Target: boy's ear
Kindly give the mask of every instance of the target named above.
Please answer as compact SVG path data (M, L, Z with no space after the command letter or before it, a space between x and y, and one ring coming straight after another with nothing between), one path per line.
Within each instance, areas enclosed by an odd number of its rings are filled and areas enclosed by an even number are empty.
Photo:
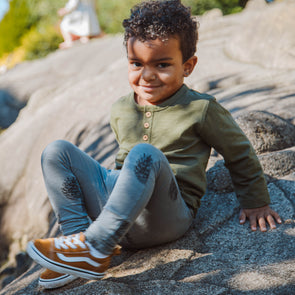
M198 60L197 56L193 56L187 60L183 65L184 73L184 77L188 77L193 71L196 65Z

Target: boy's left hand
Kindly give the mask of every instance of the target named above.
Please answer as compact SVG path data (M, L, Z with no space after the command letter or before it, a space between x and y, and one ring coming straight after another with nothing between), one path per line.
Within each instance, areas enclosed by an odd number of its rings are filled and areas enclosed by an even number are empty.
M267 205L266 206L258 208L250 209L241 209L239 218L240 220L240 224L244 224L245 223L247 218L249 219L252 231L256 231L257 227L257 221L261 231L263 232L267 231L266 225L266 221L268 223L271 229L275 229L276 227L275 219L277 223L281 224L282 222L278 213L274 211Z

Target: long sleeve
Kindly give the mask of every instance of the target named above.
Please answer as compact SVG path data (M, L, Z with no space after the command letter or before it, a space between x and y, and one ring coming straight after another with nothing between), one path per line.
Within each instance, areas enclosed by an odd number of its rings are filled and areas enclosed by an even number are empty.
M230 113L214 100L211 100L209 104L201 129L201 137L207 144L213 147L224 157L225 165L229 170L233 183L237 197L238 198L242 208L255 208L264 206L270 203L270 200L262 168L251 144L246 136L239 127L232 117Z

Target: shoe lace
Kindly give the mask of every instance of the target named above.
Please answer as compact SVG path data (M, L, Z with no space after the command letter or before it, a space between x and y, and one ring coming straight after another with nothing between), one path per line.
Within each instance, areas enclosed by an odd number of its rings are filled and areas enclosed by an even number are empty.
M80 240L80 234L74 234L76 235L64 236L63 236L59 238L55 238L54 240L55 246L57 249L61 249L61 248L65 249L69 249L69 247L73 249L77 249L77 245L82 248L84 249L88 247Z

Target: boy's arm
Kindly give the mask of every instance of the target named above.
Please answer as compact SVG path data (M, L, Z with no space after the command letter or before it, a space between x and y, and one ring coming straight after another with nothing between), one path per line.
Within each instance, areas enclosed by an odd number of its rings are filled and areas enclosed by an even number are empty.
M248 217L252 230L256 230L258 224L262 231L266 231L266 223L269 223L270 227L274 229L275 223L275 219L279 224L281 222L278 214L269 208L270 199L262 169L258 159L252 146L248 139L234 120L229 112L214 100L211 100L208 107L201 129L200 134L205 142L216 149L219 153L223 155L225 162L225 166L229 169L237 197L240 203L242 209L240 215L240 223L243 224Z

